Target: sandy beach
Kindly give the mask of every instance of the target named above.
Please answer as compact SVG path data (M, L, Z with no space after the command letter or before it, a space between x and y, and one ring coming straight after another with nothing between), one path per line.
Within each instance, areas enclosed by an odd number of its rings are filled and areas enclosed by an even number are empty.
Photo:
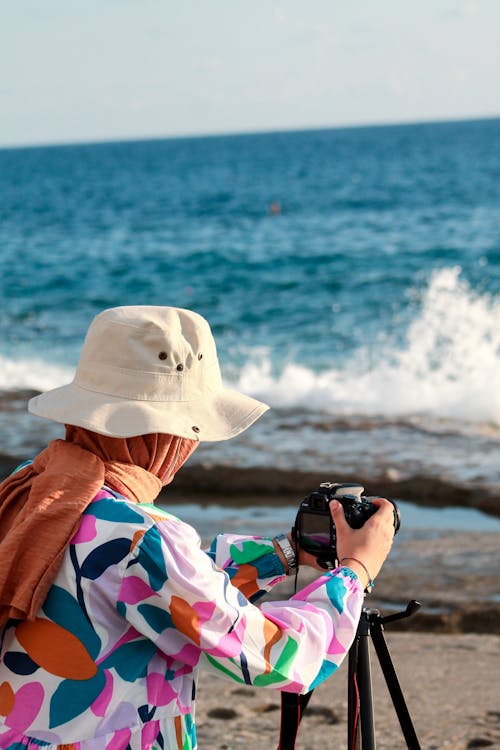
M386 640L422 750L470 750L474 748L500 749L500 704L499 700L500 650L500 637L470 634L386 633ZM200 750L233 750L258 746L268 749L276 748L279 736L280 696L275 691L242 687L202 673L198 693L197 719ZM347 747L347 699L346 690L347 666L346 661L336 674L314 692L301 724L297 741L297 750L340 749ZM407 747L377 661L373 654L372 663L373 693L377 746L378 750L393 750Z

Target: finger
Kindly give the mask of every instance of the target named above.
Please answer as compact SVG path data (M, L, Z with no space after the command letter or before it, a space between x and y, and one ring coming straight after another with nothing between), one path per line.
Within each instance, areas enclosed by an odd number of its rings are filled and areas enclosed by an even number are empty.
M381 507L384 505L388 505L392 508L392 503L388 500L385 498L377 496L373 496L373 497L366 498L373 504L378 506L376 507Z
M370 503L378 508L377 512L384 516L392 518L394 513L394 505L390 501L385 498L375 497L377 498L370 498Z

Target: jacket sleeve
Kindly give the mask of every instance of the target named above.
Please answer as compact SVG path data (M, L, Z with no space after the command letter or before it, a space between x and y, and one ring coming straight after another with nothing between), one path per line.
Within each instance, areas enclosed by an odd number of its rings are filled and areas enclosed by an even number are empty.
M276 553L272 538L246 535L226 534L221 533L217 535L213 541L208 554L218 568L223 569L228 575L233 586L239 589L250 601L255 602L269 591L278 583L286 578L284 567L279 557Z
M287 601L265 603L260 608L252 604L200 547L200 542L195 530L175 518L152 525L140 538L125 569L118 597L117 609L138 632L152 641L174 664L208 669L238 682L293 692L307 692L331 675L342 661L354 638L363 602L362 587L355 574L345 567L322 575Z

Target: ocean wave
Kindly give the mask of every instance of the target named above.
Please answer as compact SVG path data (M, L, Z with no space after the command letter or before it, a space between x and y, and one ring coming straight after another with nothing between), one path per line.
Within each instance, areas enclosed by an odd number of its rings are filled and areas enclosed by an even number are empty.
M27 390L44 391L69 383L73 379L74 369L67 366L47 362L41 359L13 359L0 355L0 390L9 391Z
M500 300L488 294L478 295L461 276L461 268L457 266L435 270L423 295L419 313L408 327L402 344L388 340L375 351L365 348L348 357L339 367L317 372L298 363L287 364L278 374L273 369L272 352L256 352L243 367L234 387L253 394L275 407L315 410L347 416L356 414L416 418L426 416L490 426L495 433L500 427Z
M280 369L277 365L278 352L271 347L252 350L227 384L263 400L275 408L309 413L314 412L348 418L356 417L398 419L421 430L461 432L463 425L474 432L495 437L500 436L500 298L478 293L462 278L460 266L435 269L424 292L412 291L421 294L421 302L413 319L397 342L386 330L377 341L335 361L335 367L324 370L316 370L299 362L290 362ZM0 356L0 390L32 389L42 391L71 382L75 368L57 362Z

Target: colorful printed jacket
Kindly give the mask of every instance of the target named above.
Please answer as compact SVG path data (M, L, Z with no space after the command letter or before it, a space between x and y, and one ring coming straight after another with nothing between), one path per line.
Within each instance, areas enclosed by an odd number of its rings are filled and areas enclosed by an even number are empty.
M243 684L307 693L333 673L345 655L354 637L364 595L356 574L344 567L324 575L286 601L262 603L258 608L253 602L285 576L271 539L220 534L208 553L201 550L199 537L189 525L151 505L138 505L104 487L87 509L39 615L34 621L10 622L2 633L0 671L0 749L20 750L37 745L52 750L62 744L80 750L194 750L197 746L194 719L194 700L197 670L201 668Z

